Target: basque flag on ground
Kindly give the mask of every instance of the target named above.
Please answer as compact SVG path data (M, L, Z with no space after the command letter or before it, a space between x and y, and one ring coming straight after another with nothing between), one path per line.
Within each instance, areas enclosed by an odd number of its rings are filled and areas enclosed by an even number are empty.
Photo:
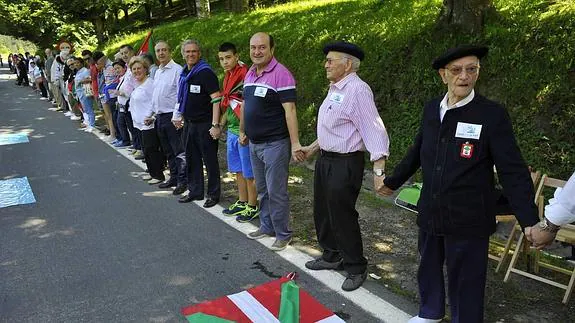
M299 287L289 276L284 277L239 293L230 295L196 305L189 306L182 309L181 312L189 322L198 323L225 323L229 322L244 323L308 323L316 322L325 323L341 323L345 322Z

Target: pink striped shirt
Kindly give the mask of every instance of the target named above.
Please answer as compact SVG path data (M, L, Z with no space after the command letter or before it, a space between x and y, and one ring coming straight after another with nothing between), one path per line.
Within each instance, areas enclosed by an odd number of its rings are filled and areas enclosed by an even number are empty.
M344 153L367 150L370 154L370 160L374 161L389 155L389 139L384 125L375 105L372 92L368 84L361 80L356 73L351 73L338 82L331 84L327 96L320 107L317 126L317 131L320 149L331 152Z

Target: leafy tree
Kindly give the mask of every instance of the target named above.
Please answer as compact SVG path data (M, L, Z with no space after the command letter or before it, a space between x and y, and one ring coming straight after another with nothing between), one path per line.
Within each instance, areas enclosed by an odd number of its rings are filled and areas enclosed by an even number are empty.
M439 22L440 27L453 29L467 33L481 33L483 29L485 14L490 10L494 10L492 0L443 0L443 8L438 22Z

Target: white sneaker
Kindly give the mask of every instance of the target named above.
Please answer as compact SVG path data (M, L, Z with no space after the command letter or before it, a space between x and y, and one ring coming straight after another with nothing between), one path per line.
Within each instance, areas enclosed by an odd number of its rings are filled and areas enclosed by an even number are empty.
M73 115L70 111L68 111L64 113L65 116L70 117Z
M147 181L153 180L152 179L152 178L149 174L145 174L141 176L142 180Z
M93 127L87 126L89 127L86 127L84 131L90 133L92 133L95 129Z
M157 179L153 178L147 181L149 183L147 184L153 185L157 184L162 183L162 180Z
M40 100L47 101L45 100L49 100L49 99L45 97L41 97Z
M432 319L422 318L418 316L414 316L416 317L412 317L407 323L436 323L441 322L441 319Z
M71 115L73 116L70 116L70 120L75 121L81 120L81 117L75 115Z

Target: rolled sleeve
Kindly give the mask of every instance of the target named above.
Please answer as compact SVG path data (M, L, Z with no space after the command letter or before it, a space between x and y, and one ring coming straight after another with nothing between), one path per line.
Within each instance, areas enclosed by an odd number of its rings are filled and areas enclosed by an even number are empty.
M354 96L355 101L353 105L355 107L350 115L352 121L358 130L361 136L367 150L370 154L370 159L372 162L380 159L389 156L389 138L383 122L378 112L373 99L373 95L370 89L363 89Z

